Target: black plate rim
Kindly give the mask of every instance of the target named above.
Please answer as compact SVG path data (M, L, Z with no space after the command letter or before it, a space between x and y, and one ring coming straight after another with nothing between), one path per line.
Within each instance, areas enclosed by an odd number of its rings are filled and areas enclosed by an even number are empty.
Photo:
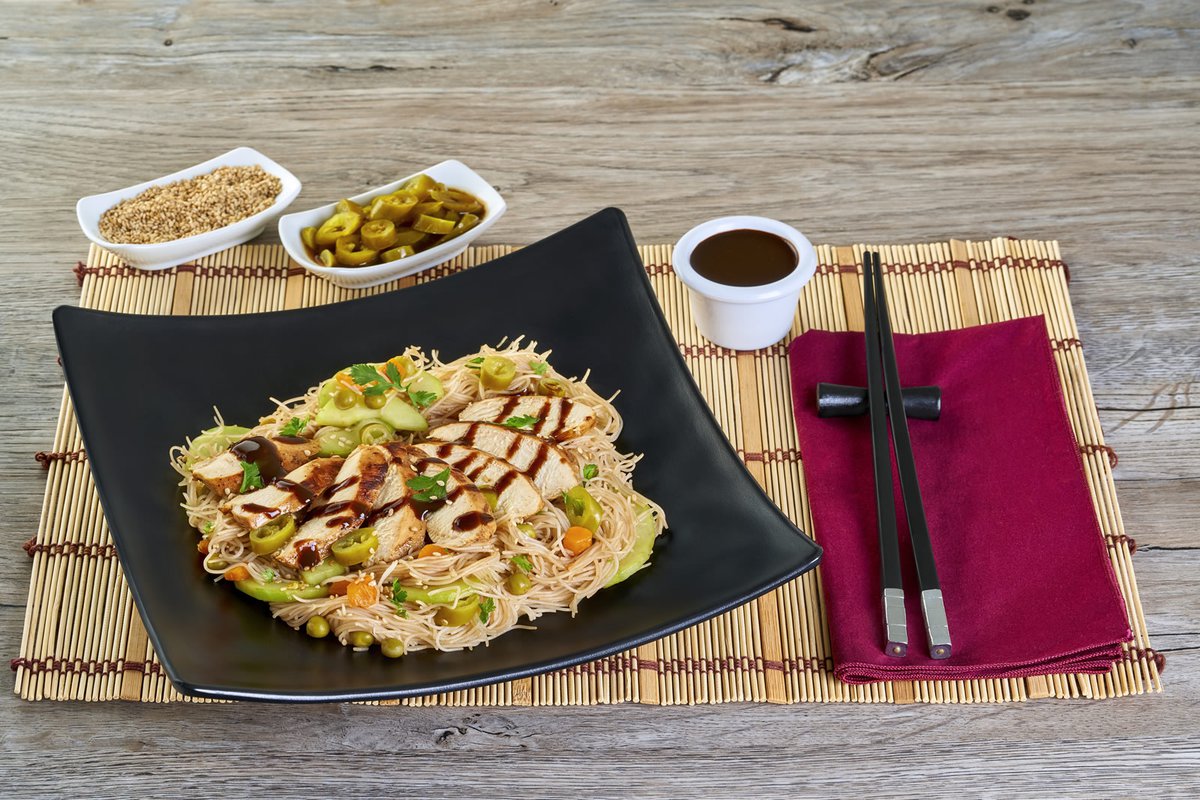
M753 485L758 501L794 530L813 552L806 561L768 577L737 597L640 634L571 655L532 662L524 667L481 672L470 678L411 684L402 687L321 692L305 691L266 691L192 682L179 675L172 660L162 655L164 650L157 631L145 609L138 580L130 578L123 554L123 536L115 526L109 526L115 549L135 605L166 676L181 693L195 697L289 703L322 703L368 701L413 697L472 688L547 673L600 659L676 633L750 602L819 565L823 554L822 548L782 512L750 472L723 430L699 389L678 347L670 348L677 368L690 377L688 383L698 407L721 436L726 451L740 464L749 485ZM63 304L52 311L53 330L61 353L63 317L88 316L107 318L156 317L178 320L212 321L245 316L237 314L187 316L167 315L136 315ZM526 253L582 224L612 216L620 228L632 263L643 264L623 211L610 206L518 251ZM638 269L639 287L647 294L661 335L673 344L675 340L645 269ZM262 312L258 316L319 314L332 307L351 305L371 300L372 296L305 308ZM85 407L74 404L80 436L92 464ZM107 520L109 502L101 477L94 475L94 484ZM466 270L438 278L438 282L463 280L475 270ZM71 360L62 359L67 386L72 384ZM502 256L475 268L485 267L510 256Z

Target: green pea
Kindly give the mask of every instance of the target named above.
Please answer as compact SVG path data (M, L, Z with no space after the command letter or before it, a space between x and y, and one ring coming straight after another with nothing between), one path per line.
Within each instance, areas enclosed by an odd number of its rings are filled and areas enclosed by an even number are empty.
M384 656L388 658L398 658L403 656L406 650L404 641L396 638L390 638L384 640L381 644L381 651Z
M338 562L346 566L359 564L367 560L378 547L379 543L373 527L367 526L351 532L334 543L331 549L331 553Z
M285 514L252 531L249 536L251 548L255 554L264 555L275 552L290 540L295 533L296 529L294 517L290 514Z
M517 571L507 578L507 587L512 594L519 595L525 595L532 587L532 580L526 575Z
M376 410L382 408L386 403L388 399L385 393L380 393L376 394L366 395L364 398L364 403L368 408Z
M373 635L365 631L353 631L347 635L347 640L350 646L357 648L369 648L375 641Z
M536 536L536 530L532 524L526 523L519 523L515 526L518 530L527 536L532 537Z
M345 387L342 387L335 392L333 396L333 403L337 408L345 410L352 408L359 402L359 394Z
M323 616L315 615L307 620L305 627L305 631L309 637L320 639L327 636L331 630L328 621Z

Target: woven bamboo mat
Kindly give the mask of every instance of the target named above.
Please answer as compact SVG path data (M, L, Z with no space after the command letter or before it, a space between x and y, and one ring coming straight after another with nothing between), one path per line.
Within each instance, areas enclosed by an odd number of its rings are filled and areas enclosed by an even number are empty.
M818 570L723 616L629 652L563 671L482 688L391 702L408 705L580 705L628 702L660 705L735 702L996 702L1048 697L1101 699L1161 690L1158 658L1151 649L1131 563L1132 542L1126 537L1116 499L1110 463L1116 456L1104 444L1068 294L1068 273L1055 242L999 240L880 247L896 331L931 332L1043 313L1099 520L1136 634L1123 659L1106 675L1065 674L1008 680L897 682L852 686L834 679ZM39 531L26 547L34 562L19 658L13 660L16 693L26 699L210 702L182 697L165 677L128 592L98 501L68 396L64 392L53 452L38 454L49 473ZM134 271L95 246L78 270L84 306L131 313L180 314L250 313L329 303L425 281L496 258L514 249L506 246L471 248L448 266L366 291L342 290L293 266L280 246L248 245L202 259L199 263L157 273ZM798 526L813 531L792 417L784 343L751 354L729 351L702 340L690 320L685 291L670 267L670 245L641 247L647 271L688 364L711 408L756 478ZM862 330L860 248L820 246L818 272L801 296L793 334L809 329Z

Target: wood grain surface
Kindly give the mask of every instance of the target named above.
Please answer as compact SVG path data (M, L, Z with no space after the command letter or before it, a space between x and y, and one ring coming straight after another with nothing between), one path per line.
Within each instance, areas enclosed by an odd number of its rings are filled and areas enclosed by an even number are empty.
M803 796L1192 797L1200 793L1200 547L1200 405L1191 392L1200 374L1200 267L1196 188L1200 172L1200 5L1189 2L1011 0L897 3L519 2L55 2L12 0L0 4L0 276L0 360L7 390L1 407L0 653L16 654L30 570L20 545L36 528L45 479L31 454L50 445L60 387L49 310L79 298L71 267L87 250L72 213L76 198L170 172L242 144L254 145L292 169L305 184L297 209L385 182L447 157L461 157L492 180L510 202L509 214L489 235L490 242L530 242L607 204L623 207L640 242L670 242L698 220L742 210L783 218L819 242L921 241L1006 235L1059 239L1073 276L1072 298L1107 439L1121 457L1115 473L1127 530L1140 544L1134 561L1153 642L1168 657L1164 694L1099 703L1046 702L990 707L727 706L686 708L428 709L238 705L207 707L26 703L0 692L0 791L5 797L402 795L406 797L799 797Z

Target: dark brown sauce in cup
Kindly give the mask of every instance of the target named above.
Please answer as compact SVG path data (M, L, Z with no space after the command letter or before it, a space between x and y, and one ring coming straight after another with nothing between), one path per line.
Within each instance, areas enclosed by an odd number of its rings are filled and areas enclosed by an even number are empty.
M750 229L740 229L717 233L703 240L693 250L690 257L691 266L700 276L720 284L745 287L766 285L782 279L793 272L799 264L799 255L787 240L773 233Z

